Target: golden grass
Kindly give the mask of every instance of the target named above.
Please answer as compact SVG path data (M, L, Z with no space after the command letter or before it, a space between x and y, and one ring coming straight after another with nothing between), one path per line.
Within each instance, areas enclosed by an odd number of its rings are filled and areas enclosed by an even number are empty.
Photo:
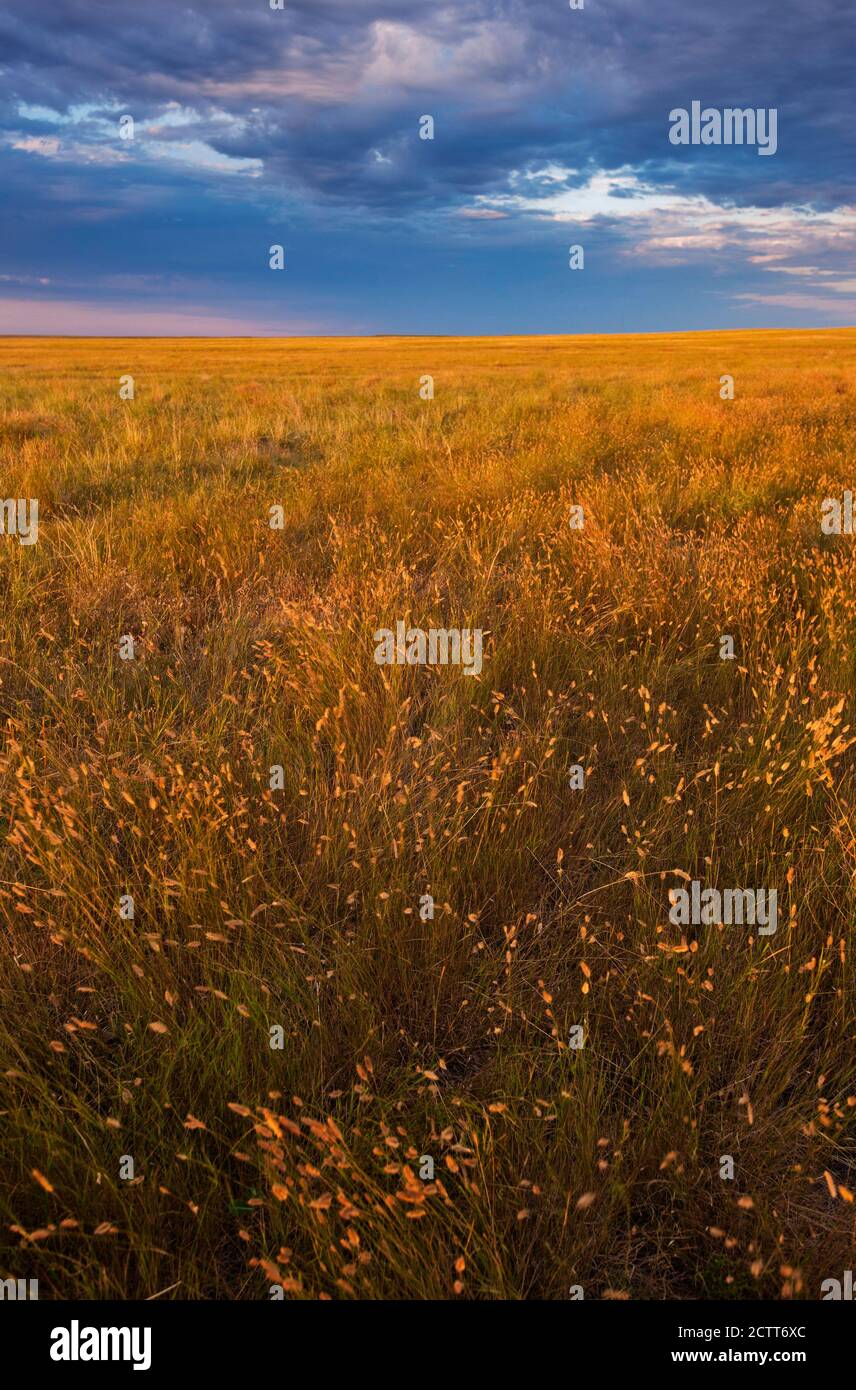
M2 494L40 499L38 545L2 537L0 956L0 1275L40 1279L40 1297L264 1298L280 1283L287 1298L566 1298L579 1285L587 1298L820 1297L820 1282L852 1265L856 1089L852 976L856 537L820 535L820 501L854 484L856 330L606 338L229 341L2 340ZM675 928L667 917L676 871L719 886L777 887L780 929L770 938L740 927ZM373 631L401 619L420 626L479 626L487 634L484 672L374 665ZM120 661L119 638L139 638L138 660ZM719 660L720 634L734 635L737 661ZM589 770L583 793L567 786L573 763ZM736 400L719 400L721 374L735 376ZM135 376L136 400L118 399L122 374ZM436 899L434 922L419 920L419 897ZM270 765L284 766L285 790L269 790ZM571 504L585 507L584 531L568 528ZM423 374L435 376L435 400L418 398ZM268 527L268 508L283 505L285 530ZM582 1051L566 1046L574 1023L586 1028ZM735 1157L735 1181L718 1176L723 1154ZM121 895L134 896L134 920L119 917ZM134 1182L119 1177L122 1155L134 1158ZM423 1155L435 1159L434 1181L419 1177Z

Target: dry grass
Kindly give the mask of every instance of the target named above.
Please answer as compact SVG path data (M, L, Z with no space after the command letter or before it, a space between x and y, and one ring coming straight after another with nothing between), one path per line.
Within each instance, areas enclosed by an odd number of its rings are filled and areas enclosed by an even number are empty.
M1 341L3 495L40 498L39 544L0 538L2 617L0 1149L0 1274L38 1279L44 1297L266 1298L274 1281L292 1298L564 1298L578 1284L587 1298L808 1297L852 1264L856 1090L852 969L856 537L820 535L820 500L855 484L856 331L635 338L298 341ZM777 887L780 930L770 938L736 926L682 931L667 920L675 870L717 885ZM375 666L373 633L401 618L418 625L483 627L485 671ZM141 639L136 662L118 659L124 633ZM588 767L585 792L568 789L568 767ZM733 634L738 660L719 660L719 634ZM135 375L136 401L119 401L118 378ZM719 400L720 374L736 377L736 400ZM268 790L270 765L285 767L285 791ZM435 375L436 400L418 398L422 374ZM585 506L585 530L568 529L572 503ZM419 920L420 895L437 901L434 922ZM587 1030L582 1052L566 1047L575 1022ZM722 1154L735 1156L735 1181L719 1178ZM285 530L266 524L273 503L285 507ZM419 1179L421 1155L434 1157L435 1181ZM135 920L119 918L121 895L134 895ZM134 1183L119 1178L122 1155L134 1157Z

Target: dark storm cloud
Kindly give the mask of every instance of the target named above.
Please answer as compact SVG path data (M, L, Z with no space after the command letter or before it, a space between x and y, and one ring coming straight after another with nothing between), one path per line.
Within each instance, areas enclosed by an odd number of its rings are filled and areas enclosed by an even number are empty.
M289 0L284 11L273 11L260 0L215 0L183 6L164 0L138 7L60 0L47 11L13 0L1 22L6 127L19 128L17 101L67 110L86 101L115 103L143 118L155 118L169 101L193 107L203 119L213 111L226 112L244 123L206 135L214 150L262 160L271 178L307 195L380 210L406 210L499 187L511 169L553 159L573 167L643 165L666 171L676 162L666 138L669 109L691 102L779 107L783 139L774 188L765 169L761 198L840 201L843 185L852 192L854 140L849 117L854 26L838 2L819 0L810 7L728 0L714 6L683 0L592 0L577 13L555 0L486 0L429 6L396 0L351 3L335 0ZM755 196L760 171L751 159L701 158L692 150L677 175L717 195ZM437 140L418 144L415 122L424 109L438 120Z

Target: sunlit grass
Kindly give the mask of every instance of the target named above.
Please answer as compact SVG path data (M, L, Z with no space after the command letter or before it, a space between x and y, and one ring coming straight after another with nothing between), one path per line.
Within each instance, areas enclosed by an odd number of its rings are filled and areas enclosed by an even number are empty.
M266 1298L277 1283L289 1298L566 1298L579 1285L587 1298L820 1297L820 1282L852 1266L856 1056L849 938L854 909L854 698L856 694L856 537L820 535L820 501L855 485L856 331L571 339L202 341L2 340L2 495L40 498L38 545L2 536L0 956L0 1277L39 1278L40 1297ZM779 932L671 925L668 892L685 874L716 885L778 888ZM402 618L415 626L479 626L486 634L484 671L375 666L373 632ZM120 660L121 635L137 638L138 660ZM585 791L569 790L571 765L586 767ZM719 660L720 635L734 636L736 660ZM135 401L118 399L123 374L135 376ZM736 400L720 400L721 374L735 377ZM735 1181L719 1178L721 1155L734 1156ZM269 790L271 765L284 767L285 790ZM581 1052L566 1046L575 1023L586 1028ZM423 375L435 376L435 400L418 396ZM435 898L434 921L419 919L423 894ZM584 507L584 530L569 529L571 505ZM267 525L271 505L283 505L284 530ZM134 896L134 920L119 917L122 895ZM122 1156L134 1158L134 1182L119 1177Z

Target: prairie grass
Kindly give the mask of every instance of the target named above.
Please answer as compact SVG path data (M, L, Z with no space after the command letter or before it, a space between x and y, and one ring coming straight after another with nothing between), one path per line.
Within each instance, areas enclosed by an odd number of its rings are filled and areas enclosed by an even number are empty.
M811 1298L853 1262L856 1093L853 992L856 537L821 535L820 502L855 484L856 330L559 339L0 340L2 496L40 499L38 545L0 536L0 921L0 1276L39 1279L40 1297L262 1299L279 1283L287 1298L564 1299L578 1285L588 1298ZM416 626L479 627L486 633L485 670L376 666L372 633L401 619ZM689 877L717 886L777 888L779 931L671 925L668 892ZM733 635L737 660L720 660L720 635ZM119 659L123 634L137 639L137 660ZM720 400L721 374L734 375L736 399ZM585 790L568 788L572 765L586 768ZM118 399L123 374L135 377L135 400ZM571 505L584 506L584 530L568 528ZM418 396L423 374L435 376L435 400ZM269 789L270 766L283 766L285 789ZM271 505L284 507L284 530L268 526ZM420 920L419 898L431 894L435 919ZM734 1156L734 1180L720 1178L721 1156Z

